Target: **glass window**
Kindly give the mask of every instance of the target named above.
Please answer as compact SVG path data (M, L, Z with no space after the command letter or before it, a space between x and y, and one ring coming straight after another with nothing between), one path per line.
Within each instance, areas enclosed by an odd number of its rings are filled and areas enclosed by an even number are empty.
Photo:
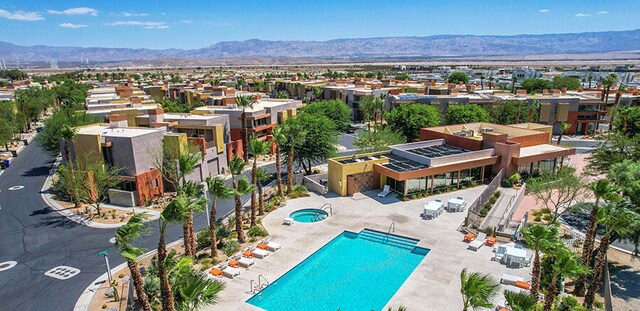
M434 176L434 189L436 189L446 187L447 183L447 178L446 174L440 174Z

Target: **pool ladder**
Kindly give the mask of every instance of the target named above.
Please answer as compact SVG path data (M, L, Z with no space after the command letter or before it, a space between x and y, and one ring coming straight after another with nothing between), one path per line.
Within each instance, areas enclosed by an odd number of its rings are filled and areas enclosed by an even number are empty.
M388 242L389 237L392 231L393 232L395 233L395 222L392 221L388 229L387 234L386 234L384 239L382 240L384 241L385 238Z
M270 282L261 274L260 274L256 283L255 279L250 281L250 290L246 293L256 294L254 293L259 292L263 289L270 285ZM261 282L264 281L264 283Z
M320 209L324 211L324 210L329 209L329 213L331 217L332 215L332 207L330 203L326 203L322 205Z

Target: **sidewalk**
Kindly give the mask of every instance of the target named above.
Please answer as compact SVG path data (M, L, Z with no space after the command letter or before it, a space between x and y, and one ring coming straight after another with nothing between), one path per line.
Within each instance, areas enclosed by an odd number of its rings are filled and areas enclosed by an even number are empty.
M37 134L37 133L34 129L34 131L27 133L21 133L21 138L22 138L18 144L19 146L17 147L9 148L9 151L5 151L3 152L8 152L15 151L18 156L19 156L22 151L26 146L22 140L26 140L29 145L35 138ZM8 159L10 163L16 158L12 156L8 158ZM0 176L4 173L5 169L0 171ZM6 169L12 169L10 167Z

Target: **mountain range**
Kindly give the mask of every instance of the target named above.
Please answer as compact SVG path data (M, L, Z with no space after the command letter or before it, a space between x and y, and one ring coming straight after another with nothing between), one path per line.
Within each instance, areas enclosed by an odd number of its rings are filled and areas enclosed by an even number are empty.
M389 37L337 39L325 41L270 41L254 39L243 41L224 41L200 49L147 49L84 47L58 47L41 45L31 46L22 46L0 41L0 57L6 60L78 62L87 59L91 62L101 62L167 59L206 59L234 57L299 58L312 58L353 60L408 57L417 58L486 56L601 53L640 50L640 28L636 30L532 35L528 34L504 36L492 35L442 35L419 37Z

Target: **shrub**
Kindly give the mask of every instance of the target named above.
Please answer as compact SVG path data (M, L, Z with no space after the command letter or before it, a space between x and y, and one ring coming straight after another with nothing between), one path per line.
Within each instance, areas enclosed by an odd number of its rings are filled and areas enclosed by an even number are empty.
M308 189L304 186L300 185L297 185L292 188L292 191L288 196L293 199L294 198L305 197L309 196L308 191Z
M536 222L540 222L541 220L541 216L539 215L535 216L534 217L534 221Z
M509 179L512 184L516 184L518 181L522 179L521 175L519 173L515 173L509 177Z
M196 233L196 250L202 250L207 248L210 247L211 241L211 236L209 228L203 228Z
M493 197L497 199L500 197L501 193L499 190L493 193Z
M471 181L469 184L470 187L476 187L478 185L476 181Z
M263 227L259 226L252 226L254 227L250 227L247 232L247 235L251 237L263 237L268 235L268 233Z
M541 216L541 214L542 214L540 210L532 210L531 213L531 215L535 217L536 216Z
M552 217L550 214L545 214L542 216L542 220L543 219L546 221L550 221Z
M505 188L509 188L513 186L513 182L512 184L511 180L507 179L503 179L501 182L501 186Z
M222 248L222 252L226 254L227 256L231 256L232 255L240 249L240 243L234 240L230 240L232 241L227 241Z
M541 211L542 214L551 214L551 209L549 208L542 208Z

